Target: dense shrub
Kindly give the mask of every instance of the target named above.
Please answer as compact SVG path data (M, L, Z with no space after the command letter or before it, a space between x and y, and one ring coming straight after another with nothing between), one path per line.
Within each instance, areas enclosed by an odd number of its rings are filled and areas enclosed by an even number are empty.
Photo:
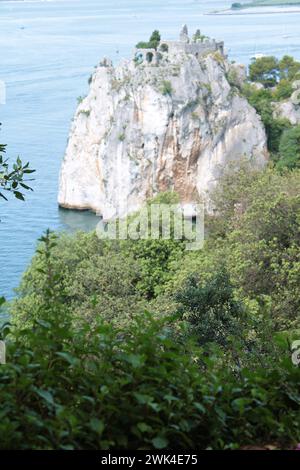
M82 319L93 323L98 317L124 324L134 315L143 299L136 287L141 278L141 268L130 253L123 254L118 243L99 240L95 233L87 234L78 232L75 236L63 235L56 239L51 251L51 270L58 273L55 288L63 296L65 312L71 311L74 323ZM48 282L42 271L46 270L45 261L45 248L41 246L28 269L24 274L18 292L18 296L11 306L11 313L16 324L22 326L31 324L33 320L39 317L39 313L45 302L44 292Z
M162 304L164 310L166 303L171 302L175 293L180 291L190 276L197 276L203 287L209 281L215 278L221 267L225 267L235 288L235 295L255 312L256 316L265 315L271 318L275 327L280 329L291 328L299 328L299 313L300 303L299 212L300 176L299 171L281 174L271 168L262 172L253 170L247 164L238 171L233 169L229 170L216 190L213 199L216 210L214 216L206 215L206 226L209 236L202 251L192 253L188 253L177 263L176 274L170 281L164 290L163 299L158 299L158 305Z
M168 96L168 95L172 95L173 89L172 90L172 85L170 81L163 81L161 87L161 91L163 95Z
M300 369L292 365L289 341L298 338L300 297L299 218L300 171L279 172L272 168L262 171L254 170L246 163L239 168L229 168L212 197L215 211L206 216L208 237L203 250L187 253L184 241L170 240L103 241L93 234L57 237L48 233L40 241L38 251L21 284L18 298L11 307L13 328L1 331L7 339L7 365L0 367L0 448L5 449L106 449L169 448L230 449L253 443L271 443L283 447L299 441ZM174 194L159 196L156 202L175 203Z
M148 42L143 41L139 42L136 46L136 48L141 49L157 49L161 40L161 36L158 30L154 30Z
M280 60L273 56L266 56L253 60L249 67L249 76L251 81L258 82L262 83L265 87L271 87L276 85L281 80L289 81L290 82L294 80L299 76L300 70L300 62L296 61L290 56L285 55Z
M283 359L274 367L263 367L251 372L241 369L238 378L230 370L218 366L218 355L205 358L195 346L177 343L171 339L169 322L153 321L147 313L135 321L129 334L125 335L117 329L101 323L93 329L93 335L86 342L87 331L73 331L65 320L62 324L59 317L63 311L60 306L51 305L32 329L21 331L8 344L8 364L0 367L0 392L1 400L0 449L160 449L164 448L177 449L234 448L247 443L262 442L289 446L299 440L300 369L292 365L290 359Z
M135 314L145 307L146 300L153 298L163 290L164 286L175 274L172 265L180 259L185 249L185 241L171 239L147 239L116 241L99 239L95 233L86 234L79 232L75 235L62 235L55 239L55 243L51 250L51 270L60 274L56 282L56 289L63 293L65 309L71 311L74 322L82 320L92 322L97 317L121 324L126 325ZM43 273L45 266L44 249L42 245L38 250L28 269L24 274L20 286L17 291L18 296L11 306L11 312L17 325L30 325L33 319L38 318L40 309L44 302L44 290L48 282ZM148 204L175 204L179 201L175 193L166 193L148 201ZM131 224L134 218L139 220L140 214L138 213L130 217Z
M257 90L255 87L247 85L243 87L243 91L249 102L256 110L261 117L263 124L264 124L267 136L267 142L268 148L271 153L276 155L279 151L280 140L283 132L291 127L291 125L288 120L281 118L275 118L273 114L272 101L279 98L280 93L286 93L286 89L284 90L279 86L273 93L268 89Z
M300 166L300 126L296 126L292 128L285 131L282 136L280 142L279 148L279 152L280 158L276 166L280 169L286 168L290 169L299 168Z
M284 100L290 98L293 93L295 80L300 79L300 62L296 61L291 56L284 56L280 61L274 57L267 56L254 60L249 67L249 77L251 81L256 82L256 84L252 84L246 83L242 90L252 106L255 108L261 117L266 130L268 147L275 162L281 158L280 145L281 139L283 139L286 132L292 127L290 121L275 116L274 109L275 111L274 102ZM289 156L287 160L291 163L279 163L280 168L284 166L293 167L292 161L298 158L294 156ZM261 83L264 87L262 89L257 87L257 83ZM297 149L293 149L295 154L297 155Z
M234 291L228 275L225 270L222 270L211 280L206 283L203 287L196 275L189 276L182 289L175 294L175 299L179 304L179 311L182 317L186 319L191 326L190 331L197 339L200 345L204 345L207 343L215 343L225 347L233 335L242 335L241 326L243 322L244 313L241 303L234 298Z
M278 73L278 60L273 56L268 56L260 58L255 60L250 64L249 69L249 76L251 81L263 83L262 84L267 87L271 87L277 83Z
M29 175L35 172L35 170L30 169L29 163L23 164L19 156L14 163L10 165L8 160L5 156L6 152L6 145L0 144L0 200L5 199L7 202L7 194L12 194L16 198L20 200L24 201L25 199L24 191L32 191L32 188L28 185L31 184L32 179Z

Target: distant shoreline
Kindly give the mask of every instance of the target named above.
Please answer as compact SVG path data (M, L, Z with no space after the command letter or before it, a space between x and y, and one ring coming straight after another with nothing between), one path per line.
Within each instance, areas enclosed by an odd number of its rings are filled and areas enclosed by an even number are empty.
M204 13L206 15L212 15L219 16L224 15L228 16L243 15L252 15L275 14L283 14L296 13L300 13L300 4L299 7L287 6L278 7L266 6L267 7L259 6L247 9L236 10L230 9L215 11Z

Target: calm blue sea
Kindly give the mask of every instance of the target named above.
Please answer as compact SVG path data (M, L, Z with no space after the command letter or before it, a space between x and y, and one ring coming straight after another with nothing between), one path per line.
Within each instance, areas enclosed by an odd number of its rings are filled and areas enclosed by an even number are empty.
M59 210L56 203L60 162L64 153L71 120L75 110L77 96L87 93L87 80L94 67L105 54L117 62L120 56L129 56L133 45L140 40L147 38L153 29L159 29L166 38L174 39L183 23L187 23L192 31L198 27L206 34L225 41L231 58L246 63L254 53L274 54L279 56L288 53L300 59L300 14L287 14L232 16L203 16L204 12L230 5L232 1L198 0L59 0L42 2L36 1L0 1L0 80L5 81L7 88L7 104L0 106L0 120L2 127L0 142L8 143L8 155L12 157L19 155L37 170L33 193L29 195L25 203L12 200L8 203L0 202L0 294L10 298L33 254L37 239L46 228L61 230L92 229L96 223L96 217L87 212L81 213Z

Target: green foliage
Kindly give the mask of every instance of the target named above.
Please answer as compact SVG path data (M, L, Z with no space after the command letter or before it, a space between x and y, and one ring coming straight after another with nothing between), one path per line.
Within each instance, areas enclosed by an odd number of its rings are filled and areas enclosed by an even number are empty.
M163 290L165 283L175 274L172 268L172 264L180 258L184 250L185 246L183 242L171 239L169 240L138 240L135 242L124 244L123 250L127 253L132 253L133 257L137 261L141 271L141 277L137 284L137 288L140 293L147 298L150 299L154 297Z
M280 74L280 79L283 80L292 81L298 78L299 78L300 68L300 62L296 61L293 57L286 55L279 61L278 65Z
M161 36L159 31L155 29L151 35L150 39L150 43L156 50L161 40Z
M161 36L158 30L154 30L148 42L143 41L139 42L136 46L136 48L141 49L153 49L157 50L158 47L161 40Z
M264 113L263 117L266 128L267 136L267 140L268 148L273 155L278 153L281 138L284 132L291 127L290 123L287 119L281 118L275 118L269 113Z
M252 62L249 67L249 76L251 81L262 83L266 87L271 87L276 85L278 76L278 60L273 56L267 56L256 59Z
M206 215L207 237L203 251L186 252L184 240L174 240L174 225L171 224L171 239L101 240L94 233L56 236L48 231L40 240L36 255L24 276L11 310L12 327L2 327L0 338L7 341L7 364L0 367L0 396L1 402L0 449L173 449L235 449L245 445L276 443L280 447L291 447L300 440L300 369L291 363L290 341L299 338L300 281L299 218L300 173L297 169L279 172L275 169L255 170L247 163L240 162L239 168L230 166L212 196L214 212ZM173 193L166 193L149 200L147 204L176 204L179 198ZM299 136L295 132L284 147L297 144ZM141 223L142 212L129 217L129 221ZM267 99L271 90L263 90L260 99ZM148 218L145 232L152 227Z
M217 351L208 359L195 346L174 341L170 335L169 319L162 321L154 320L146 313L132 324L130 333L125 336L111 326L101 323L93 328L93 333L87 342L87 327L77 332L70 329L66 322L61 326L58 306L52 305L53 316L46 315L47 321L43 320L43 313L32 329L20 331L8 340L7 347L8 353L7 364L0 368L1 419L0 426L0 449L7 449L54 449L67 450L78 449L93 450L116 449L168 449L172 448L191 449L230 449L254 442L279 442L282 446L298 442L300 436L299 423L299 391L300 369L293 366L285 357L272 367L262 367L252 371L241 369L238 378L229 369L217 365L222 356ZM3 331L4 336L9 333L7 326Z
M266 88L278 85L277 89L275 91L274 96L278 99L289 97L292 91L291 83L300 76L300 62L296 61L290 56L284 55L281 60L279 60L272 56L266 56L253 60L249 67L249 77L251 81L262 83Z
M207 36L203 35L199 29L198 28L193 36L193 42L203 42L206 37L207 39Z
M125 256L133 256L140 268L141 277L137 284L137 288L140 293L148 299L155 297L163 290L165 285L174 275L173 264L182 258L183 253L185 249L185 240L174 240L174 219L170 219L170 238L165 240L160 226L159 239L153 239L150 237L151 223L151 219L148 225L149 239L129 240L121 244L122 250ZM147 205L149 209L153 204L170 205L174 205L178 204L178 197L176 193L166 192L148 200ZM135 218L140 221L140 212L130 217L131 223ZM160 212L160 225L162 221L162 215ZM146 216L148 220L148 211Z
M289 80L285 79L282 79L278 84L276 88L273 93L273 97L276 101L280 101L286 99L287 99L291 96L293 92L293 88L292 84Z
M230 168L213 195L213 204L216 209L215 214L206 216L206 230L209 235L202 250L194 253L187 253L173 266L174 274L155 303L155 307L159 311L176 311L174 296L183 289L191 276L199 280L199 289L209 287L216 277L221 268L225 268L234 287L234 298L244 304L247 313L252 319L268 323L269 319L275 331L300 328L299 317L300 301L299 214L300 175L298 171L280 173L271 167L262 172L253 170L246 163L239 171L234 167ZM263 350L269 342L263 341ZM257 337L256 326L252 332ZM243 327L243 315L241 315L241 327ZM251 325L248 334L252 336Z
M266 308L273 319L273 323L281 328L299 327L300 272L299 245L299 213L300 175L298 170L290 174L280 174L271 168L261 173L253 171L246 166L238 172L228 173L214 195L214 200L219 215L212 218L212 222L207 221L211 236L206 249L210 252L205 256L209 259L210 268L215 270L220 260L226 260L226 266L234 285L238 286L239 292L243 300L250 299L257 301L261 307Z
M72 312L73 323L77 324L83 321L88 321L91 325L100 318L122 325L127 324L139 307L142 298L137 288L141 275L141 268L130 253L124 253L117 242L110 243L99 240L95 233L87 234L78 232L75 236L63 235L56 239L56 245L52 248L51 261L54 271L60 273L60 278L58 284L64 291L64 312ZM17 326L26 325L30 326L34 320L38 318L40 310L45 305L45 297L44 292L47 287L48 282L43 273L45 269L45 259L42 247L40 247L29 268L24 274L18 292L18 296L11 305L11 313Z
M19 156L14 164L10 168L8 161L4 156L6 150L6 146L0 144L0 198L7 200L5 193L9 193L13 194L16 198L23 201L25 200L24 191L32 191L32 189L27 183L33 180L26 177L36 171L29 168L29 163L23 164Z
M277 163L277 167L280 169L286 168L290 169L299 168L300 166L300 126L297 126L287 130L283 133L280 141L279 150L280 159Z
M273 6L277 5L278 6L283 5L281 6L288 5L296 5L300 3L300 1L298 0L253 0L251 4L248 4L255 7L258 6Z
M168 52L169 48L167 44L163 43L162 43L159 50L162 52Z
M146 49L150 48L150 46L149 42L142 41L138 43L137 42L136 47L138 49Z
M78 233L74 236L61 235L56 241L56 245L52 251L51 261L54 267L60 274L60 283L64 288L65 297L64 302L65 309L73 311L73 319L76 324L83 319L93 322L99 317L123 325L127 324L134 315L144 305L145 299L150 299L156 296L170 279L174 273L172 264L180 259L185 248L185 240L164 239L160 238L156 240L146 239L119 241L107 241L101 240L94 234ZM11 306L11 312L18 325L26 324L30 325L32 320L38 317L40 308L44 302L45 279L41 272L44 268L43 256L39 249L29 268L25 273L18 291L18 296ZM175 204L179 201L175 193L166 193L148 201L148 204ZM140 215L131 216L131 221Z
M230 368L223 367L223 354L216 348L209 358L191 341L177 341L173 338L172 327L176 319L169 317L162 320L154 319L148 312L136 317L128 329L124 331L101 320L92 326L89 322L73 328L72 312L65 309L65 294L60 273L56 270L52 261L52 253L58 240L48 232L41 239L40 255L44 264L40 272L44 279L43 295L45 302L39 311L39 316L29 328L20 327L12 332L4 325L0 334L7 339L7 364L0 367L0 390L1 404L0 449L59 449L63 450L82 449L133 449L198 448L230 449L259 440L267 442L275 440L283 445L298 442L300 436L299 421L299 391L300 369L294 366L286 355L289 351L284 337L279 339L282 349L278 362L252 371L240 368L238 378ZM202 305L229 305L235 309L227 279L222 275L217 283L222 293L213 288L213 301L203 292L197 297Z
M161 93L166 96L171 96L173 92L172 85L170 81L168 81L164 80L161 85Z
M273 92L269 89L258 89L250 85L245 85L243 91L249 102L256 110L260 115L266 130L267 136L267 142L269 151L273 154L278 154L280 141L282 135L285 130L291 127L291 124L286 119L278 118L274 118L273 113L272 102L275 98L273 93L281 93L282 89L278 88Z
M294 144L289 145L287 141L289 140L289 135L293 136L295 133L289 133L292 124L286 119L276 118L274 114L274 102L287 99L292 96L294 88L294 81L300 77L300 62L295 61L291 56L284 56L280 61L272 57L265 57L254 61L250 66L250 79L263 83L265 87L259 90L256 85L246 84L243 88L243 92L252 106L257 110L261 117L265 127L267 135L268 148L274 161L280 160L277 167L281 168L286 166L292 168L297 160L297 151ZM282 162L282 156L279 149L282 138L284 142L284 153L286 154L288 146L292 152L296 150L295 156L289 155L288 160L291 163L286 164ZM282 135L287 135L284 139Z
M243 313L243 309L240 303L234 297L234 290L228 275L225 270L222 270L211 280L202 286L196 274L189 276L184 286L180 291L176 293L175 298L179 305L179 313L191 324L191 333L195 335L200 345L204 345L207 343L215 343L225 347L232 335L241 335L239 328L242 323Z

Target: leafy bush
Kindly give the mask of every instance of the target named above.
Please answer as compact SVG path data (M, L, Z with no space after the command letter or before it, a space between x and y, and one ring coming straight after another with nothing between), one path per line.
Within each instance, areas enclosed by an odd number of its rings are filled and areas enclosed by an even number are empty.
M251 81L258 82L262 83L265 87L271 87L277 84L278 70L278 60L273 56L264 56L266 57L259 58L255 60L250 64L249 69L249 76Z
M0 449L7 449L233 449L250 444L276 443L279 447L291 446L300 439L300 369L292 364L289 341L298 335L300 299L299 214L300 175L298 170L279 172L272 168L259 171L241 163L240 168L230 167L213 194L214 213L206 216L208 236L203 251L185 252L185 240L150 240L102 241L93 233L57 237L49 232L41 239L36 256L23 278L17 299L12 306L12 328L2 328L1 338L7 337L7 365L0 367ZM177 202L176 194L166 193L149 202L173 204Z
M243 88L243 92L252 106L257 110L261 117L265 127L268 139L268 147L275 162L280 158L279 148L280 142L286 130L291 129L291 124L287 119L277 118L274 115L274 101L280 101L290 98L293 93L293 84L296 79L300 77L300 62L296 61L291 56L284 56L280 61L274 57L266 56L253 61L249 67L249 79L264 85L264 89L257 89L256 85L246 84Z
M279 148L279 152L280 158L276 166L280 169L286 168L290 169L299 168L300 166L300 126L296 126L292 128L285 131L282 135L280 142Z
M278 154L281 136L285 130L290 128L291 126L288 120L280 118L274 118L273 113L272 102L275 98L273 93L268 89L257 90L256 88L246 85L243 90L243 91L249 102L256 110L261 117L267 133L267 143L269 151L274 154ZM279 89L278 93L280 93Z
M173 268L173 264L181 259L185 248L185 240L174 240L174 220L171 216L170 221L170 238L164 240L161 227L158 240L150 238L151 222L146 221L149 235L149 239L129 240L121 244L121 249L125 256L133 256L140 268L141 275L136 287L140 293L148 299L155 297L163 290L165 285L172 277L175 273ZM146 207L148 210L152 204L161 205L176 205L179 201L178 194L171 192L166 192L148 200ZM140 222L141 212L138 212L130 217L131 222L135 219ZM160 224L162 219L162 214L160 214ZM147 221L149 219L147 212Z
M27 179L28 176L36 171L29 168L29 163L23 164L19 156L14 164L13 162L12 168L7 161L9 160L4 157L6 150L6 145L0 144L0 198L7 200L5 193L9 193L18 199L24 201L24 191L32 191L32 189L27 183L32 181L32 179Z
M230 168L213 195L215 214L206 216L206 229L209 234L202 251L185 254L173 267L175 274L164 289L163 298L157 300L160 305L172 304L173 295L182 289L189 277L196 275L201 281L202 285L215 278L221 267L225 267L235 288L235 295L258 316L265 315L272 319L273 327L283 330L287 328L299 328L300 270L299 245L299 213L300 175L298 171L280 174L272 168L263 171L253 170L247 164L239 170Z
M190 276L187 280L182 290L176 293L175 298L180 305L179 312L188 322L191 326L191 333L195 335L200 345L204 345L207 343L214 343L226 346L232 335L241 335L240 327L242 323L244 314L241 303L234 298L234 291L227 273L223 270L216 274L215 278L209 281L203 287L196 276Z
M91 325L100 318L126 325L144 300L136 287L141 278L141 268L130 252L123 253L118 243L110 243L99 240L95 233L87 234L78 232L75 236L63 235L55 240L55 246L51 246L51 270L60 274L56 280L55 289L63 295L64 309L65 313L72 312L72 319L74 323L88 321ZM31 325L33 320L38 319L40 310L44 308L45 302L44 292L47 287L48 281L42 272L46 269L45 248L44 242L39 248L28 270L24 273L22 281L18 290L18 296L13 302L10 309L14 321L18 326Z
M159 50L162 52L168 52L169 48L167 44L163 43L163 45L162 43Z
M258 82L262 83L265 87L271 87L276 85L281 80L285 80L285 84L288 80L290 82L296 79L299 74L300 70L300 62L296 61L291 57L286 55L280 60L279 60L273 56L265 56L254 60L249 67L249 76L251 81Z
M278 101L280 101L288 98L292 95L293 91L293 87L291 82L285 79L282 79L278 84L276 88L273 93L273 98Z
M87 234L78 232L75 236L63 235L56 239L51 251L51 258L52 270L60 274L57 284L57 289L63 288L65 309L73 311L73 319L75 323L82 320L94 321L99 317L114 322L120 325L126 325L134 314L145 306L145 301L154 297L159 293L174 274L172 264L180 259L185 248L185 241L171 238L165 240L161 238L156 240L146 239L119 241L108 241L100 240L95 233ZM44 248L40 247L30 266L23 276L20 286L17 291L18 297L12 304L10 310L15 322L21 326L25 324L30 325L33 319L38 317L40 308L44 305L44 290L48 282L42 273L45 268ZM148 201L148 204L175 204L179 201L175 193L166 193ZM140 217L138 213L130 218Z
M155 320L147 312L134 319L127 331L101 321L93 325L86 323L74 329L72 314L65 306L65 292L58 282L60 275L53 267L51 253L57 241L48 233L40 240L45 246L40 250L44 265L39 271L45 279L43 290L44 305L39 309L39 316L28 329L17 328L11 334L7 326L1 329L1 338L7 338L7 364L0 367L0 394L1 400L0 449L7 449L145 449L235 448L250 442L275 440L282 445L295 443L300 437L299 420L300 395L299 390L300 369L291 364L290 358L285 359L286 343L280 361L276 366L259 368L255 372L244 369L239 370L238 378L231 370L223 367L223 355L216 350L208 359L192 342L180 342L173 339L172 327L174 319Z
M173 94L172 93L173 91L171 82L165 80L162 82L161 89L162 94L166 96L169 95L169 96Z
M62 308L53 304L43 319L44 311L32 329L21 331L8 342L8 364L0 367L1 420L0 425L0 449L7 449L148 449L235 448L248 443L277 442L282 446L291 445L299 440L300 369L292 365L290 360L283 359L274 367L263 367L254 371L240 370L238 378L228 369L217 366L221 356L204 357L195 346L177 343L170 336L168 322L154 321L146 314L135 322L126 336L110 326L101 323L94 328L88 342L82 339L87 337L86 328L78 332L71 330L68 321L61 322Z
M219 252L219 257L227 260L227 268L234 284L239 286L239 290L252 299L258 299L263 306L268 298L271 303L271 313L277 325L282 328L299 325L297 313L300 307L299 300L300 271L299 256L299 209L300 177L299 170L289 174L279 175L276 171L269 169L262 173L258 172L252 173L244 169L239 174L229 174L217 191L215 201L222 215L220 219L227 222L222 228L215 226L218 234L222 233L224 238L222 242L212 243L211 249Z
M157 50L158 47L161 40L161 36L158 30L154 30L148 42L143 41L139 42L136 46L136 48L141 49L153 49Z

